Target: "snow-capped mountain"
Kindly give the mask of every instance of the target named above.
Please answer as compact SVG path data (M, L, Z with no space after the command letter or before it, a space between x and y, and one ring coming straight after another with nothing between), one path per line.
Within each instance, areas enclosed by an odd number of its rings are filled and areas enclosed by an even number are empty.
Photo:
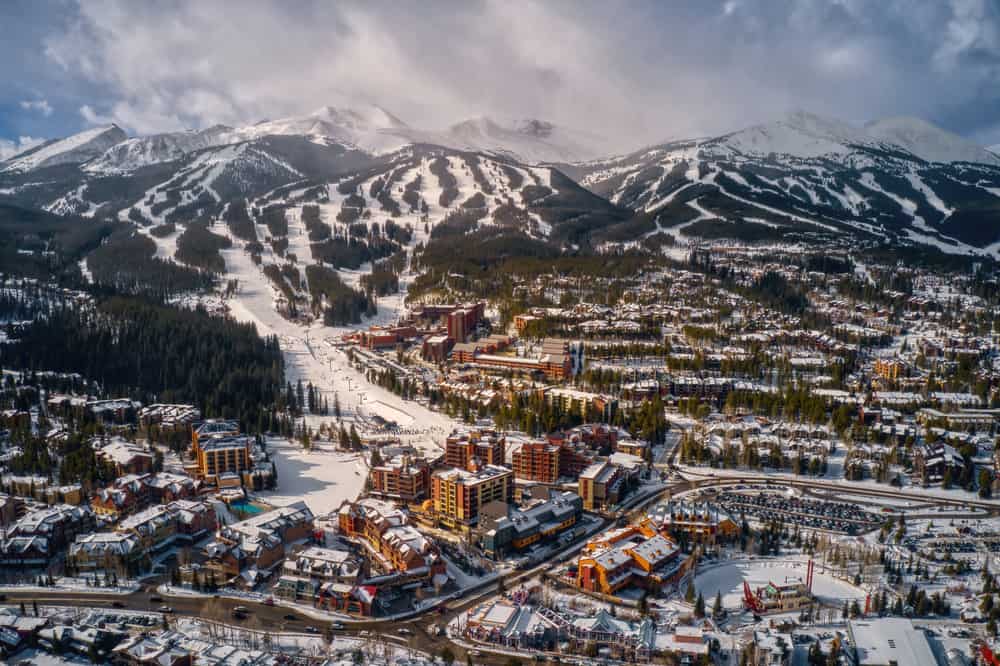
M610 155L616 152L606 139L559 126L547 121L536 119L525 119L506 121L498 121L488 117L478 117L452 125L441 135L440 142L453 148L503 154L522 161L534 163L547 162L577 162Z
M375 154L390 152L403 146L410 142L406 135L410 128L402 121L377 105L368 105L355 108L325 106L308 115L261 122L251 126L239 128L232 132L234 138L245 140L271 135L294 135L308 137L312 140L343 144Z
M893 117L870 123L865 127L866 133L883 141L901 146L921 158L930 162L969 162L991 164L1000 166L1000 158L996 154L961 137L937 127L921 119L909 117Z
M339 108L327 106L307 115L260 122L252 125L235 128L219 125L204 130L167 133L129 139L108 149L103 155L86 166L86 170L93 173L119 173L174 160L203 149L256 140L268 136L299 136L320 144L331 145L336 144L374 154L390 152L410 143L407 124L378 106L363 106L356 108Z
M592 191L641 214L628 228L629 233L643 235L668 234L677 239L720 236L740 239L819 238L848 235L874 242L888 241L933 245L947 252L965 254L995 253L1000 236L1000 162L991 154L926 123L894 119L859 128L799 111L781 120L713 138L675 142L651 147L624 157L575 165L568 172Z
M42 144L0 163L0 171L11 172L22 172L65 164L83 163L100 155L113 146L127 139L126 133L116 125L112 125L92 128L62 139L53 140Z
M147 166L172 161L199 150L234 142L233 129L220 124L203 130L156 134L144 137L129 138L108 148L103 154L88 163L85 168L88 172L97 173L127 172Z
M922 121L891 119L860 127L802 112L728 134L660 144L616 158L570 162L574 157L594 155L606 141L538 120L498 122L485 117L460 123L438 133L415 129L377 106L325 107L314 113L242 127L215 126L204 130L129 138L116 126L97 128L47 143L0 164L0 202L60 213L136 220L181 222L191 216L217 215L234 198L256 199L296 191L295 200L316 199L329 184L357 180L379 190L403 177L403 167L428 158L460 183L472 178L490 208L516 191L513 206L523 211L547 210L531 227L540 236L574 244L627 242L664 233L678 240L715 237L761 240L789 237L822 241L847 235L863 241L929 244L957 254L1000 253L1000 157ZM509 176L509 186L488 185L479 162ZM406 197L438 198L424 178ZM368 193L371 198L403 198L403 193ZM35 170L59 165L40 177ZM438 187L450 189L445 178Z
M824 156L843 155L853 152L852 146L875 144L871 137L860 130L838 120L829 119L797 110L781 120L766 124L757 125L705 142L706 147L721 155L725 153L765 156L772 154L786 155L799 158L815 158Z

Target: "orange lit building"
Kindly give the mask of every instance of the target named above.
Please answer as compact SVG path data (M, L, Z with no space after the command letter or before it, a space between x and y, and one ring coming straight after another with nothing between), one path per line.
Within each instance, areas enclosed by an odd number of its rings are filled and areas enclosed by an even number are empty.
M512 470L494 465L487 465L474 471L459 468L437 471L431 476L433 509L438 520L448 526L468 526L477 524L481 507L489 502L498 501L510 504L513 498L514 479Z
M238 479L242 478L244 472L250 471L253 465L250 454L251 450L251 438L243 436L230 436L219 435L207 438L202 438L194 451L196 467L196 477L217 484L220 476L227 474L235 475Z
M603 594L613 595L620 590L632 586L638 586L650 591L658 591L676 584L694 564L694 556L684 554L673 540L644 525L631 525L604 534L588 543L578 560L576 583L582 589Z
M895 380L905 373L905 366L901 361L894 359L876 359L874 366L874 370L877 375L885 379L891 380Z

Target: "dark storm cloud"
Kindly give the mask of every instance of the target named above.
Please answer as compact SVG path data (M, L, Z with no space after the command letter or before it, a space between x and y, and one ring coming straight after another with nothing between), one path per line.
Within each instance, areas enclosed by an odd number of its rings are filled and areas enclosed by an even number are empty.
M139 133L221 123L237 123L306 112L325 104L376 102L415 126L437 128L474 115L536 116L631 143L724 131L771 119L797 107L857 123L888 115L918 115L984 143L1000 142L1000 12L997 0L839 0L730 0L726 2L426 2L420 3L358 2L201 2L178 0L168 3L92 2L47 5L48 14L26 3L23 14L0 18L25 23L32 40L3 41L5 61L20 58L42 89L0 101L0 108L17 109L20 99L50 99L64 90L52 118L68 124L114 120ZM27 83L6 65L14 87Z

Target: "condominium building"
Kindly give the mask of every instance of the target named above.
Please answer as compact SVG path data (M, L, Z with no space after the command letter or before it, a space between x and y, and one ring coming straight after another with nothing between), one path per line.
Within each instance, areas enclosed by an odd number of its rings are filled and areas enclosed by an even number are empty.
M513 472L506 468L493 465L487 465L474 471L456 468L435 472L432 476L432 495L434 512L440 522L450 526L468 526L477 524L481 507L488 502L495 501L510 503L513 497Z
M615 504L619 501L626 478L621 468L608 461L601 461L593 464L580 473L578 480L578 492L583 501L585 510L600 509Z
M405 502L413 502L426 498L429 493L430 485L430 467L424 459L412 459L408 456L397 456L391 459L371 468L369 476L371 483L370 493L399 500Z
M353 503L345 501L338 513L338 524L341 534L361 541L386 574L399 574L394 581L424 579L445 572L445 564L434 542L424 536L410 524L406 513L384 501L372 498L365 498Z
M476 460L479 465L504 465L506 450L506 441L503 435L494 430L486 429L456 430L446 439L444 463L449 466L468 470Z
M203 547L208 559L204 566L225 580L251 569L262 572L275 566L285 555L284 545L299 541L308 541L313 535L313 514L302 501L251 517L246 520L221 527L214 540Z
M561 474L560 462L562 458L561 447L544 440L525 442L520 449L512 453L512 465L516 479L546 483L555 483L559 478Z
M246 472L252 469L253 464L251 458L251 438L237 435L220 434L201 438L196 441L194 452L197 478L206 480L212 483L218 483L219 477L224 474L234 474L240 477Z
M83 572L101 571L106 572L119 572L123 575L132 574L138 571L140 563L146 555L136 536L128 533L110 532L94 532L83 535L79 535L69 548L67 558L76 570Z

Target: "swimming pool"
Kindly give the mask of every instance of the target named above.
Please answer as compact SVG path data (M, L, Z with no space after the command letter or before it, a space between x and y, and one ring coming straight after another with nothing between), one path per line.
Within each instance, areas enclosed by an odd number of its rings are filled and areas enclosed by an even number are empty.
M232 502L230 505L230 509L235 512L253 515L262 513L267 509L247 501L242 500L237 502Z

